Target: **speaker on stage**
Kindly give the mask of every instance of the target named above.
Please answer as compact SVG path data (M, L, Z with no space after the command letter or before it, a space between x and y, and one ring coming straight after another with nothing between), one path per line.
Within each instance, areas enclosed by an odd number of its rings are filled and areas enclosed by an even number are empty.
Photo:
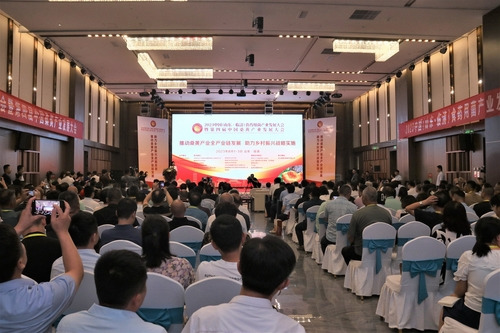
M459 150L462 150L467 152L470 151L475 151L474 138L474 134L460 134L458 135L459 143Z

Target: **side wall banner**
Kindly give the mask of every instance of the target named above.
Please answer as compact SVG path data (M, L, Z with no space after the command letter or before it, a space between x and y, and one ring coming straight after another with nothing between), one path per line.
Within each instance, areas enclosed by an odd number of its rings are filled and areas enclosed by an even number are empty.
M335 179L336 165L336 118L333 117L305 120L305 171L307 180L312 181L320 182L324 180L330 180Z
M164 119L138 116L137 122L138 126L138 163L139 170L147 171L148 175L146 181L151 182L155 179L163 180L162 171L168 167L169 157L169 143L168 120Z

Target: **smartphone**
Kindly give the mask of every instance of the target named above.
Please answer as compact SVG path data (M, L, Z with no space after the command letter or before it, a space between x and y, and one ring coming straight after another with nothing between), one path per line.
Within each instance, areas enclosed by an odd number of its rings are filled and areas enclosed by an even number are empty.
M28 194L30 197L34 196L34 192L35 191L31 190L29 192L28 190Z
M162 188L164 188L165 184L165 182L164 181L160 181L159 183L159 187Z
M53 209L55 205L59 206L64 212L65 205L64 207L64 202L60 200L33 200L32 205L32 214L35 215L51 215Z

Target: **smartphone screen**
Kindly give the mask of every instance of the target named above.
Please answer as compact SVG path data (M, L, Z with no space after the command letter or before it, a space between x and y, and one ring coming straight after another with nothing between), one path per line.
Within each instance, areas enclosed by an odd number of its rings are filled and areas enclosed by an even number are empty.
M32 214L35 215L51 215L54 205L57 205L63 208L64 208L64 204L59 200L34 200L32 203Z

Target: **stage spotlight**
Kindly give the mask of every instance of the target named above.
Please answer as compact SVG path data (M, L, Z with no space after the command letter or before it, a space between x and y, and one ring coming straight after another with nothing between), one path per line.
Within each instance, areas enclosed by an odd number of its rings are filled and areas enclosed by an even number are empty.
M284 91L281 89L279 92L280 95L284 95Z
M376 85L376 88L380 88L381 87L381 83L379 81Z
M402 71L400 70L398 70L396 74L396 77L399 78L402 76Z
M98 82L98 86L101 87L105 84L103 82L99 80Z
M391 78L392 77L388 76L385 81L386 83L390 83L391 79Z
M77 64L75 64L77 63L73 60L70 61L70 66L71 68L75 68Z
M442 54L445 54L447 51L447 46L443 46L440 50L439 52Z
M297 95L298 92L297 91L293 91L293 95Z
M218 92L218 94L222 95L223 94L223 90L221 89L219 89Z
M192 92L190 92L194 95L195 94L197 94L197 93L196 89L192 89Z
M44 47L47 49L51 49L52 47L52 46L51 42L47 39L45 39L44 42Z
M250 66L254 66L254 64L255 60L254 62L255 57L254 54L249 54L245 59L245 61L249 63Z
M229 92L229 94L234 94L234 93L233 89L230 89Z
M252 92L253 95L257 95L257 91L255 88Z
M335 93L331 96L334 98L341 98L342 96L342 94L340 93Z
M411 72L412 71L415 69L415 64L413 63L411 63L408 68Z
M58 57L62 60L65 59L65 55L61 49L58 53Z
M322 91L320 91L319 94L321 96L325 93Z
M205 92L207 95L210 94L210 90L207 88Z
M263 33L264 19L263 17L257 17L253 20L252 25L252 27L256 27L258 33Z
M87 71L86 69L82 67L81 70L81 74L84 75L88 72Z
M430 59L430 55L426 55L423 59L423 62L428 63L429 63Z
M169 94L170 93L169 89L166 89L165 92L165 94Z
M243 87L246 87L244 88L248 87L248 80L247 79L243 79L242 82Z
M310 91L306 91L306 95L309 96L311 95L311 92Z
M157 93L156 89L152 89L151 91L151 95L155 95Z
M183 90L181 89L179 89L178 92L178 94L183 94Z
M244 89L241 89L239 93L237 93L237 97L246 97L246 93Z
M90 81L94 81L95 80L95 76L91 74L89 77Z
M267 96L268 95L272 94L271 93L271 92L268 88L266 91Z

